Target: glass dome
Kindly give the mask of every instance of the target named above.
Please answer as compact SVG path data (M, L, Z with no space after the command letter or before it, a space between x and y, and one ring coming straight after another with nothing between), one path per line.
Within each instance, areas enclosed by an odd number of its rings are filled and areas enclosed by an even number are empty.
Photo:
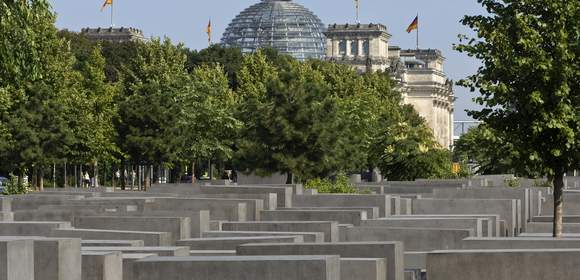
M272 47L283 53L291 55L301 61L309 58L324 59L326 38L323 33L325 27L319 18L306 8L289 0L262 0L261 2L253 5L243 11L235 17L226 30L221 41L224 46L239 47L246 53L252 52L261 47Z

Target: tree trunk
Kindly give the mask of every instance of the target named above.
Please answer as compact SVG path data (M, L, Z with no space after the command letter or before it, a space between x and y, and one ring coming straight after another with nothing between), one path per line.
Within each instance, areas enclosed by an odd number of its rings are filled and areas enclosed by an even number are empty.
M32 171L30 183L31 183L31 188L34 188L35 192L36 191L38 190L37 177L38 168L33 166Z
M94 181L94 185L93 187L97 188L99 187L99 183L98 176L99 178L98 171L98 161L95 160L93 164L93 168L94 178L93 183Z
M142 189L142 174L141 169L142 169L140 165L138 165L137 168L137 175L136 173L137 181L137 185L138 191L141 191Z
M563 226L562 220L564 200L563 199L564 177L564 172L560 170L557 170L553 180L554 188L554 207L553 230L553 237L558 238L562 238Z
M81 165L79 165L79 176L80 188L84 188L84 181L83 166Z
M150 188L151 181L150 178L151 177L150 174L151 167L150 165L146 165L144 169L144 181L143 190L146 191Z
M195 175L195 160L193 160L191 166L191 175L192 173L191 177L192 185L195 185L196 180Z
M39 167L37 173L37 188L41 193L44 189L44 171L43 167Z
M288 171L287 176L286 184L293 184L293 175L290 171L289 173Z
M120 182L119 182L121 190L126 190L126 165L124 163L121 165L120 176Z
M63 177L64 177L63 187L66 188L68 187L67 176L67 162L65 159L64 166L64 173Z
M152 172L153 174L153 183L160 184L161 182L160 178L161 178L160 166L154 165L153 168Z
M135 175L136 173L134 168L136 167L133 165L131 165L131 171L130 175L131 181L131 191L133 191L135 186Z

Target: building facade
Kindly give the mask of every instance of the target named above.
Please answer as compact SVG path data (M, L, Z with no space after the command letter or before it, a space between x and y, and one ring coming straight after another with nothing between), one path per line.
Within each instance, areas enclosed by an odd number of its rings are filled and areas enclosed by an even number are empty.
M389 71L397 82L405 104L411 104L419 114L426 120L439 144L445 148L450 148L453 143L453 125L454 103L453 83L447 78L443 68L445 59L440 51L431 49L405 50L389 44L390 35L387 30L386 26L379 24L368 24L340 25L334 24L329 26L325 34L327 38L326 60L350 65L360 72L373 71Z

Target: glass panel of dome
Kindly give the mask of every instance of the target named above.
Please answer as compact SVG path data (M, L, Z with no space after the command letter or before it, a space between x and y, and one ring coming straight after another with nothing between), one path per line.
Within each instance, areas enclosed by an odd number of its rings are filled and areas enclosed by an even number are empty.
M313 58L321 59L324 58L326 40L323 34L325 29L319 18L304 7L289 0L264 0L249 7L234 18L226 30L222 39L222 43L226 46L240 47L239 42L242 41L247 43L248 47L243 49L250 49L254 50L260 47L269 46L273 46L282 52L290 54L298 59ZM299 46L306 46L303 48L285 48L290 43ZM251 32L254 30L262 30L257 32Z

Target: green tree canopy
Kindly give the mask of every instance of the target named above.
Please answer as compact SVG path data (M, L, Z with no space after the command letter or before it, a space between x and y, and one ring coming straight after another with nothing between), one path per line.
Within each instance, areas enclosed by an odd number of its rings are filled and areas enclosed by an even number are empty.
M470 114L477 119L484 121L489 127L500 133L509 144L517 151L518 156L517 160L529 166L540 167L540 173L554 177L555 220L554 235L561 236L562 230L561 226L563 177L566 171L578 162L580 154L580 20L580 3L576 1L547 0L543 1L517 0L478 0L487 11L488 15L466 16L462 22L476 32L477 37L469 40L457 47L458 50L482 61L483 66L472 76L461 83L474 91L479 91L478 103L486 107L482 110Z

